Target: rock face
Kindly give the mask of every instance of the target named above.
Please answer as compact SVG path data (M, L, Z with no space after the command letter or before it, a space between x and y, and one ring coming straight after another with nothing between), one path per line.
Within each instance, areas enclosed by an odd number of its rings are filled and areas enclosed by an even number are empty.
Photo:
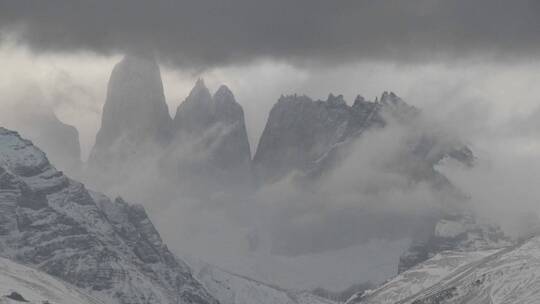
M190 261L190 265L193 267L195 276L209 291L212 295L218 299L221 304L250 304L254 303L261 304L336 304L336 302L331 301L308 292L298 292L286 290L251 279L228 272L215 266L198 261Z
M247 187L251 181L251 155L242 107L236 102L233 93L225 86L221 86L212 97L203 80L198 80L195 86L187 98L178 108L173 122L175 137L171 146L175 159L181 183L187 185L192 189L199 187L201 191L208 191L213 188L222 189L229 187Z
M33 141L41 147L44 151L50 155L50 159L61 169L72 174L76 174L80 173L81 165L81 155L78 130L74 127L66 124L60 121L52 110L44 105L32 104L33 105L18 106L6 109L0 116L0 125L18 130L25 136Z
M192 276L188 267L167 249L142 207L127 204L121 199L111 200L101 194L88 191L84 185L68 178L52 166L43 152L38 149L29 141L23 139L15 132L0 128L0 255L36 268L79 287L109 303L213 303L217 303Z
M242 107L236 102L232 92L224 85L212 96L202 80L198 81L190 94L178 108L174 120L171 119L166 105L159 68L156 62L150 57L128 55L113 69L108 88L107 98L103 111L102 124L96 138L96 142L88 160L87 179L100 189L125 188L124 183L134 176L144 176L150 167L158 176L164 178L184 189L192 189L200 188L201 192L211 189L221 190L226 186L248 185L251 181L251 156ZM142 163L146 169L139 169Z
M103 176L114 176L123 171L123 167L129 166L130 161L140 159L143 155L155 153L155 149L165 146L170 139L171 120L165 100L159 67L152 57L140 55L128 55L114 67L108 86L107 96L103 111L101 127L96 137L96 141L89 158L89 168Z
M337 97L330 95L327 101L314 101L306 96L293 95L281 97L271 110L267 123L263 132L254 157L254 163L258 176L265 182L275 182L295 170L307 170L312 163L326 153L333 146L342 140L353 131L353 124L362 125L355 120L353 109L345 104L341 96ZM371 107L375 108L374 103Z
M281 97L271 110L267 123L260 140L254 160L257 175L265 182L274 182L295 171L299 171L305 174L317 176L332 167L347 155L348 146L352 145L366 130L384 127L390 120L400 123L407 123L417 120L420 114L419 110L409 105L393 93L384 92L380 99L373 102L367 101L361 96L357 97L352 106L348 106L341 95L337 97L331 94L326 101L314 101L308 97L296 95ZM441 146L437 137L427 136L420 136L417 142L413 144L412 153L417 158L421 158L428 168L447 156L457 158L463 162L471 163L473 159L472 152L465 146L459 143L446 143L444 149L434 150Z
M433 193L441 197L440 201L434 200L432 208L413 218L409 218L406 222L418 222L418 227L411 228L420 230L414 244L402 257L400 263L400 272L444 250L453 249L486 243L483 249L495 243L508 244L500 231L491 230L492 227L484 227L476 226L472 217L460 216L449 217L463 206L448 206L443 199L462 202L466 198L447 178L436 169L436 165L446 158L453 158L467 166L473 166L474 158L472 151L460 141L439 131L437 127L427 124L419 110L409 105L393 93L384 92L375 102L367 101L359 95L350 107L341 96L330 95L326 101L313 101L309 97L297 95L282 97L272 109L254 158L254 164L258 177L265 183L272 183L292 174L295 182L299 180L305 185L312 185L314 180L324 182L324 177L346 161L354 161L354 157L361 157L362 148L368 146L375 136L385 136L380 132L371 132L368 140L359 143L367 131L382 131L392 127L398 131L390 135L397 144L392 147L393 151L383 160L382 167L376 170L388 171L405 178L411 184L419 183L429 185ZM467 233L449 237L435 236L435 227L448 218L459 222L467 227ZM369 227L383 230L385 228L374 223ZM367 221L377 216L371 215L362 221ZM369 209L362 212L368 215ZM398 216L394 221L400 221Z

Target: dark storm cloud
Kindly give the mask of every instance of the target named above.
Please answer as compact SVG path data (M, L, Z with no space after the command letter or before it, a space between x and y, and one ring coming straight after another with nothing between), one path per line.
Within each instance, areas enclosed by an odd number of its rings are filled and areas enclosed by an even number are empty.
M247 61L263 56L273 57L298 62L311 59L321 63L361 59L406 61L417 60L443 60L474 56L487 56L500 59L512 58L531 59L540 51L540 2L536 0L344 0L340 1L318 0L270 0L266 1L246 0L156 0L107 0L85 1L61 0L36 1L24 0L2 0L0 6L0 27L5 32L16 33L19 40L40 51L52 51L91 50L99 52L123 51L133 46L154 46L163 58L177 64L197 66L220 65Z
M540 51L540 2L535 0L412 0L408 1L388 0L347 0L339 1L317 0L271 0L266 1L244 0L178 0L110 0L88 1L58 0L39 1L29 0L2 0L0 6L0 27L6 32L14 32L21 41L30 45L34 50L51 51L91 50L99 52L123 51L134 46L154 46L163 58L177 64L197 66L219 65L247 61L264 56L296 61L313 59L321 63L365 59L407 61L452 59L473 56L488 56L492 58L530 58Z

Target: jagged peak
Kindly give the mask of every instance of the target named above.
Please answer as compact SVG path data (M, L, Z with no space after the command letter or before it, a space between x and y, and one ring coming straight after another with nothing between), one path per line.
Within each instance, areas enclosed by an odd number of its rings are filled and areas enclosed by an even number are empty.
M199 78L196 82L188 97L189 98L198 97L200 96L206 98L204 99L211 98L211 95L209 90L207 87L203 78Z
M353 107L355 107L360 106L360 105L365 103L368 102L363 96L359 95L357 95L353 103Z
M235 99L234 95L230 89L225 85L221 85L218 89L214 94L214 100L218 101L235 101Z
M306 101L313 102L313 98L312 100L309 96L303 94L301 95L295 93L293 94L283 95L283 93L280 97L278 101L278 102L297 101Z
M159 66L155 58L152 54L138 53L129 53L124 55L124 57L115 65L114 70L119 70L130 71L134 72L153 71L159 73Z
M201 88L207 88L205 83L204 78L198 78L195 84L194 89L197 88L203 89Z
M117 196L114 200L116 203L124 205L127 205L127 203L121 196Z
M403 100L393 92L384 91L382 95L381 94L380 102L387 105L388 104L393 103L391 104L396 104L400 102L403 102Z
M327 99L327 104L333 106L337 106L346 105L346 102L342 94L336 96L331 93L330 93Z

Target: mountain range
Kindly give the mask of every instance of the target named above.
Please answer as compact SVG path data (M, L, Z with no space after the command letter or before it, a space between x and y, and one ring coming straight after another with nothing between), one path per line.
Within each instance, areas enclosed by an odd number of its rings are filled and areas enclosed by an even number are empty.
M477 252L458 262L446 263L435 279L429 276L421 286L413 287L411 282L402 283L411 296L458 268L488 256L501 248L513 248L515 243L496 226L479 221L466 205L467 196L454 186L437 167L443 160L452 159L467 167L474 166L475 158L469 146L427 120L421 110L409 104L392 92L385 92L373 102L359 96L349 106L343 96L330 94L326 100L314 100L306 95L282 95L271 110L253 158L251 152L243 110L230 89L223 84L213 95L201 78L171 118L166 104L159 66L152 57L137 54L125 56L113 69L109 83L99 132L87 163L82 165L76 129L62 123L49 111L45 120L31 119L36 125L47 125L47 133L36 135L36 128L24 132L45 148L46 154L15 132L0 128L0 255L73 284L83 293L109 303L287 303L334 303L311 292L277 284L273 281L251 276L250 270L242 273L194 259L186 263L169 250L142 205L130 204L120 197L109 199L111 193L124 195L147 207L161 199L176 203L188 197L210 202L250 201L266 191L285 183L300 193L318 196L327 207L337 202L318 194L330 184L335 187L337 174L356 162L359 154L384 132L398 132L393 151L374 151L385 156L374 164L391 181L405 182L397 187L426 187L434 198L421 214L401 215L378 205L365 207L361 212L349 213L353 229L343 236L326 225L321 228L308 221L299 227L297 219L285 216L274 231L256 231L247 235L250 251L257 252L269 241L271 254L288 257L323 253L354 246L375 238L387 238L392 241L411 238L410 246L395 263L397 278L408 277L414 269L437 262L446 251ZM376 198L373 193L388 192L393 185L376 181L364 185L353 180L353 202L365 192ZM365 303L393 303L402 300L394 297L388 302L377 302L371 292L357 295L350 303ZM369 286L360 274L346 286ZM48 154L66 173L59 171L49 161ZM84 184L70 178L71 174L82 177ZM320 291L329 298L332 293L321 286ZM329 236L321 242L316 240L320 234ZM223 210L236 210L232 203ZM440 303L432 300L414 303ZM105 193L88 190L87 186ZM445 298L447 289L440 289Z

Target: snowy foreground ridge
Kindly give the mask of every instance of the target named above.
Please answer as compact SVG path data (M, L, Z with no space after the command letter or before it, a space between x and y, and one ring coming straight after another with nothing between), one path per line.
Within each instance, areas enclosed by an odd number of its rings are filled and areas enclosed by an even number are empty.
M245 277L230 273L215 266L191 259L189 262L194 272L194 275L217 300L222 304L335 304L334 302L314 295L308 292L298 292L290 291Z
M353 297L346 303L381 304L462 304L535 304L540 303L540 237L535 237L519 244L495 251L460 253L447 252L440 254L425 262L407 271L375 290L368 292L363 296L359 295Z
M56 304L103 304L103 302L84 294L75 287L50 276L38 270L21 265L4 258L0 258L0 304L11 304L24 302L32 304L41 304L45 303Z
M189 268L169 251L148 217L143 207L129 204L119 198L112 200L101 194L88 191L84 185L69 178L52 166L43 152L15 132L0 128L0 255L22 264L33 267L72 284L107 303L132 304L150 304L185 303L214 304L218 302L192 276Z

